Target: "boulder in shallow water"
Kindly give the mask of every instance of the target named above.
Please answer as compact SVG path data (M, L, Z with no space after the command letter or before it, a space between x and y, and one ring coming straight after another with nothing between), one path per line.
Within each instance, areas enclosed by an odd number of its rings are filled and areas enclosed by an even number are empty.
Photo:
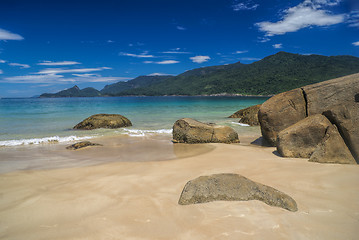
M74 129L90 130L100 128L109 128L113 129L114 128L118 128L132 126L132 124L130 120L123 116L119 114L98 114L90 116L75 126L74 125Z
M294 199L284 193L273 188L259 183L254 182L240 175L226 173L228 174L218 174L207 176L202 176L188 182L185 186L183 190L178 203L181 205L185 205L210 202L215 201L238 201L259 200L271 206L280 207L294 212L297 211L297 205Z
M239 142L238 135L231 127L225 126L221 126L213 124L208 124L200 122L190 118L185 118L178 120L174 123L173 130L173 142L182 143L235 143Z
M228 117L231 118L240 118L239 122L245 124L252 125L250 126L255 126L259 125L258 116L258 112L261 105L261 104L253 106L252 106L238 111L230 116Z
M319 114L304 119L289 127L283 130L278 134L277 147L278 152L284 157L305 158L309 158L315 150L320 142L321 143L328 129L332 125L328 119L324 116Z
M83 142L79 142L71 145L65 148L71 150L75 150L91 146L102 146L101 144L93 143L89 141L81 141Z

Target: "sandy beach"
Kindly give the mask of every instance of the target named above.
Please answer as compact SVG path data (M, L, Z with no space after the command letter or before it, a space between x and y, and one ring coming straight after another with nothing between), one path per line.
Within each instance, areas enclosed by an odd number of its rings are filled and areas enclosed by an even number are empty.
M2 170L0 177L0 239L97 239L278 239L357 239L359 232L359 167L355 165L343 165L311 163L304 159L294 159L282 158L275 154L275 148L249 144L259 136L245 137L241 136L241 144L209 144L197 145L173 144L167 139L148 139L136 140L126 152L121 147L122 142L130 139L94 139L105 146L74 151L65 150L63 145L58 144L34 148L0 149L1 158L19 162L12 169ZM297 201L299 211L290 212L281 208L271 207L260 201L236 202L219 202L182 206L177 203L182 190L187 181L203 175L211 175L217 173L238 173L254 181L271 186L289 195ZM57 162L55 169L41 169L36 159L46 159ZM21 158L29 161L28 170L14 171L24 167ZM122 162L121 158L132 157L134 161ZM73 164L74 160L78 160L78 164Z

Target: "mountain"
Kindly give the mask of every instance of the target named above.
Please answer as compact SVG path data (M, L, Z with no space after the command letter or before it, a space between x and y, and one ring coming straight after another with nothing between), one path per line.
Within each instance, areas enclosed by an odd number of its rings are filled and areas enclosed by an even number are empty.
M101 95L99 91L95 89L90 87L82 89L82 90L77 86L75 85L74 87L64 90L61 91L57 93L52 94L50 93L45 93L40 95L39 97L42 98L51 98L70 97L97 97Z
M134 79L130 80L126 82L118 82L113 84L107 85L100 91L102 96L111 96L118 95L122 92L131 89L135 89L141 87L146 87L156 83L158 83L165 79L171 78L174 76L168 75L164 76L140 76Z
M191 71L186 72L175 77L156 83L144 88L129 89L120 93L122 95L200 95L224 93L233 94L262 95L276 94L282 92L306 85L359 72L359 58L351 56L332 56L330 57L318 55L302 55L282 52L269 56L251 64L242 64L238 63L221 66L196 69Z
M263 58L262 60L249 64L243 64L239 62L232 64L199 68L187 71L176 76L141 76L126 82L119 82L105 86L100 92L92 88L79 90L77 86L60 92L55 94L43 94L39 97L76 97L83 96L86 89L86 96L111 96L144 95L150 96L157 95L205 95L225 93L230 94L257 95L268 95L275 94L303 86L359 72L359 58L352 56L339 56L303 55L284 52L277 52L279 53Z

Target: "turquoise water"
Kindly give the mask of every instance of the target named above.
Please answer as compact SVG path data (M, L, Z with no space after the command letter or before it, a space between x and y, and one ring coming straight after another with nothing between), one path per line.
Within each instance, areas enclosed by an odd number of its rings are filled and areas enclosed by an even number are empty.
M8 146L26 144L34 144L46 142L53 140L60 141L68 141L115 134L126 134L135 136L140 135L157 133L158 134L170 134L174 122L180 118L189 117L205 122L212 122L223 125L228 125L234 127L238 131L250 131L250 127L241 126L235 123L236 119L228 119L227 117L238 110L246 107L264 102L268 98L258 97L180 97L168 96L166 97L121 97L99 98L65 98L43 99L0 99L0 146ZM89 116L98 113L122 114L132 121L133 126L125 129L109 130L102 129L87 131L72 130L72 127Z

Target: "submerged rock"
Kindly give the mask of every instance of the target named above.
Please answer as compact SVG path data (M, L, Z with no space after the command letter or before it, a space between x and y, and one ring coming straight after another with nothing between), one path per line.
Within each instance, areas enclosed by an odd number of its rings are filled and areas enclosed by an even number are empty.
M213 124L208 124L200 122L190 118L185 118L178 120L174 123L173 130L173 142L184 143L234 143L239 142L238 135L231 127L225 126L221 126Z
M83 148L90 146L102 146L101 144L93 143L89 141L82 141L84 142L79 142L74 144L67 147L65 148L71 150L75 150Z
M98 114L90 116L75 126L74 125L74 129L90 130L100 128L109 128L113 129L114 128L118 128L132 126L132 124L130 120L123 116L119 114Z
M228 174L218 174L207 176L203 176L187 182L182 192L178 203L181 205L203 203L215 201L238 201L259 200L271 206L280 207L294 212L298 210L297 205L294 199L284 193L273 188L259 183L254 182L240 175L226 173Z
M240 110L228 117L231 118L240 118L239 122L245 124L252 125L250 126L255 126L259 125L258 116L258 112L261 105L262 104L258 104L258 105L253 106L243 109Z

